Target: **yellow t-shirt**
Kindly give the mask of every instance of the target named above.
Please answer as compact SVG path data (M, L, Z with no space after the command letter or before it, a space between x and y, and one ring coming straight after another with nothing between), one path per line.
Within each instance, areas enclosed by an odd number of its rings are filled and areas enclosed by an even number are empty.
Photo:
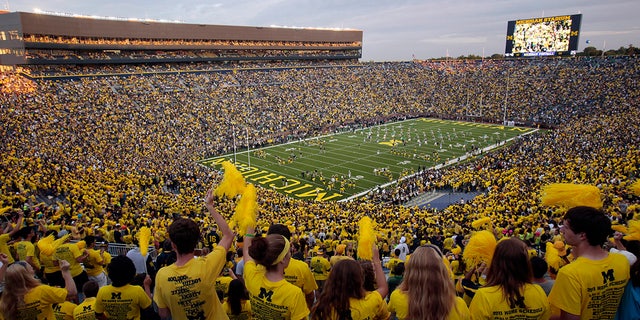
M54 313L52 305L56 303L61 303L65 301L67 294L67 290L63 288L56 288L45 285L40 285L30 290L24 297L24 304L22 307L18 307L18 319L36 319L41 320L50 319L54 319Z
M104 260L99 250L92 249L88 249L89 254L88 258L84 261L84 266L88 276L97 276L104 272L103 263L104 265Z
M400 320L404 320L408 315L409 307L408 302L408 297L406 293L399 290L394 290L391 295L389 300L388 307L389 312L395 313L395 316ZM446 320L459 320L470 319L470 314L467 305L463 299L456 296L454 308L450 312Z
M387 305L380 294L376 291L367 292L363 299L358 299L350 298L351 319L355 320L384 320L389 319L390 313L388 310ZM337 319L337 313L333 312L332 319Z
M19 260L26 260L27 257L32 257L33 261L36 266L34 269L40 269L40 263L38 258L35 254L35 246L29 241L21 241L14 244L14 248Z
M240 314L236 315L233 315L229 304L226 300L223 304L223 308L230 320L248 320L252 319L252 314L251 305L249 300L245 300L241 302L241 310Z
M550 307L545 292L540 286L533 284L525 284L524 289L524 303L527 308L511 308L505 298L500 286L484 287L477 290L469 307L473 319L494 319L498 320L515 319L549 319L551 315Z
M394 258L390 258L385 267L390 271L389 274L390 277L395 275L395 273L393 271L395 267L396 266L400 263L404 262L403 261L395 257Z
M120 287L115 287L108 285L100 288L97 295L94 307L96 313L104 313L110 319L134 319L139 320L141 315L140 310L148 308L151 304L151 300L140 286L126 284L128 285Z
M581 316L581 319L612 319L615 315L630 274L628 260L622 254L610 253L606 258L599 260L591 260L583 257L579 257L559 270L557 277L548 299L554 310L554 314L564 310L569 313Z
M161 268L156 275L156 282L154 294L154 300L159 308L168 308L173 319L184 319L203 316L207 319L223 319L227 318L215 290L215 281L226 262L226 250L220 246L215 246L212 252L205 256L192 259L184 265L179 267L175 264Z
M3 253L7 255L9 263L13 263L15 261L9 249L9 245L7 244L11 239L11 237L9 233L3 233L5 234L0 234L0 253Z
M261 320L279 319L288 320L296 320L305 319L309 315L309 311L304 294L300 288L284 280L272 282L265 278L266 269L261 266L257 266L254 261L247 261L245 264L244 277L246 286L249 292L252 310L254 319Z
M220 291L222 292L224 297L226 297L228 293L229 284L234 279L229 276L219 276L215 281L215 289L216 291Z
M74 309L77 305L73 303L68 301L64 301L64 302L56 304L55 303L52 307L54 311L55 319L58 320L74 320L73 313Z
M59 266L54 265L53 255L46 255L45 253L41 252L40 253L40 261L42 266L44 266L44 273L53 273L61 270L60 269Z
M96 298L94 297L87 298L80 304L74 308L73 313L74 320L96 320L95 313L95 304Z
M287 281L293 284L302 289L303 293L309 294L318 289L317 284L309 267L305 262L295 259L291 259L289 265L285 268L284 272L284 276Z
M317 256L312 258L310 262L310 266L313 276L315 280L325 280L328 278L329 272L331 268L331 264L329 262L325 257Z
M70 263L70 272L73 278L79 275L84 271L82 266L76 259L81 256L82 256L82 252L78 248L76 244L69 243L65 243L56 248L54 254L54 259L59 260L65 260Z

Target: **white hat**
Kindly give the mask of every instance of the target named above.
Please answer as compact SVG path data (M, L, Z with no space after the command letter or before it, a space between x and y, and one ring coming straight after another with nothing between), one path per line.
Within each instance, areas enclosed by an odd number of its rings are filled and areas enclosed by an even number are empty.
M400 243L405 243L406 241L406 239L403 235L400 240Z

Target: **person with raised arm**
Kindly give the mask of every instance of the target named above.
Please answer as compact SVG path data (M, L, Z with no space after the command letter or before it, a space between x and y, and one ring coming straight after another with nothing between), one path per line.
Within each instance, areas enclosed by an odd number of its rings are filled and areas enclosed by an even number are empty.
M156 284L153 298L159 309L159 314L162 319L190 319L194 318L203 319L228 319L215 290L215 279L220 273L226 262L226 253L230 247L234 238L234 234L225 220L215 207L213 191L208 190L205 200L205 205L211 217L217 224L222 233L220 241L209 254L196 258L194 252L200 238L200 231L197 223L191 219L181 218L173 221L167 231L177 258L176 262L160 269L156 275Z
M59 263L65 283L65 288L57 288L42 284L39 280L35 278L35 272L31 266L24 261L17 261L13 263L8 263L8 257L4 254L0 252L0 261L2 265L0 273L4 274L5 285L0 302L0 312L3 316L5 320L28 319L35 319L37 314L39 319L54 319L53 304L62 302L76 298L77 294L75 283L70 273L70 263L64 260L60 260Z

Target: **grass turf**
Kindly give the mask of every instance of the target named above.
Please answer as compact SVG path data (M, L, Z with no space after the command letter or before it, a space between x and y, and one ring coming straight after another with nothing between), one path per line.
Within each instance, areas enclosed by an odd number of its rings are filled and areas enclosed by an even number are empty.
M231 160L249 183L271 188L294 198L322 201L333 201L346 200L360 196L377 187L393 183L422 169L445 166L462 161L482 151L486 152L501 145L517 136L533 132L536 129L423 118L385 124L377 126L352 130L250 150L236 150L236 154L228 154L200 161L203 165L220 169L222 161Z

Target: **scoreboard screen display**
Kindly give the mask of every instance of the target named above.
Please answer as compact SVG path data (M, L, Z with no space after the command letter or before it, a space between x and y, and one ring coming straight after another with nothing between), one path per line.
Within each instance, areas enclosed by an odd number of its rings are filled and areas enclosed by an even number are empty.
M582 14L536 18L508 21L507 30L505 56L525 57L544 56L575 55L578 48L578 40Z

